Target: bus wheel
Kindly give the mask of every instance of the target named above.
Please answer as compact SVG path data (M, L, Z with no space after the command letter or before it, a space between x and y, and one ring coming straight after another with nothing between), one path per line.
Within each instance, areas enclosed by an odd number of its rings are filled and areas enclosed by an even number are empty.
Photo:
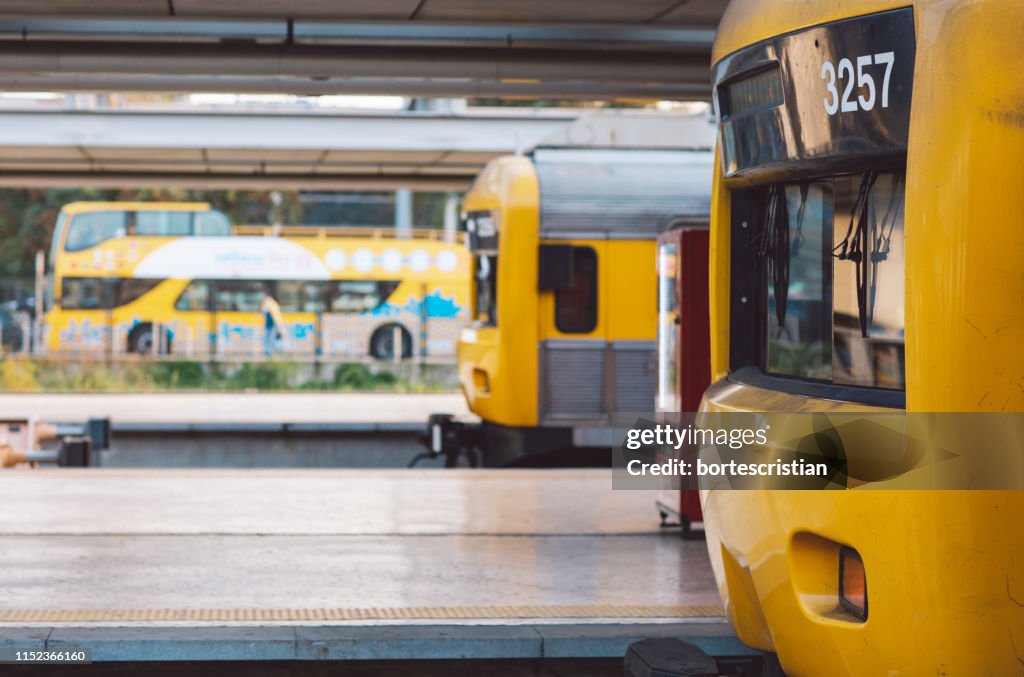
M396 326L401 334L401 358L408 358L412 357L412 336L406 328L399 324L391 323L377 328L371 336L369 349L371 356L379 360L394 360L395 353L394 338Z
M143 355L148 355L153 354L155 346L155 335L153 325L148 323L144 323L138 325L130 331L127 341L128 343L127 348L128 352Z

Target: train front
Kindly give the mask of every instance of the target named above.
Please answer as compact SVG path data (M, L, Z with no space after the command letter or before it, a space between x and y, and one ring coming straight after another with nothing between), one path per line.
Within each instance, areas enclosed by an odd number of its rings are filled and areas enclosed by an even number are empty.
M476 435L491 438L500 432L529 429L537 423L537 296L532 283L537 277L537 252L539 221L539 194L536 171L530 158L509 156L495 159L487 164L464 197L463 216L472 258L471 321L462 331L458 344L457 368L460 385L470 410L485 422L485 427L476 429ZM485 453L484 462L489 465L504 463L522 453L520 440L474 439L474 443Z
M1022 96L1018 70L997 65L997 51L972 46L1010 43L1020 37L1021 14L1007 3L974 4L970 11L953 11L956 3L860 1L791 3L778 0L738 0L726 12L716 40L713 75L720 124L711 234L712 385L701 403L702 412L817 413L819 422L839 414L1018 411L1024 407L1020 273L1024 266L1019 230L1024 170L995 159L1024 151L1024 130L990 111ZM702 493L710 557L730 620L744 643L776 654L788 675L1018 675L1024 662L1024 491L910 489L922 475L908 472L879 486L832 490L710 489ZM946 425L968 451L999 432ZM850 463L878 449L832 430ZM1021 479L1024 463L1008 457L993 485ZM970 457L950 459L949 468L967 467Z

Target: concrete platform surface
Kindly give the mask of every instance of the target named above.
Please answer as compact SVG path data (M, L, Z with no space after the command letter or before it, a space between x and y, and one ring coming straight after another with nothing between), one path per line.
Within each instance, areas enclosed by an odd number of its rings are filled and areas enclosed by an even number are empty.
M425 423L429 414L441 412L470 416L462 394L338 393L199 393L65 394L0 394L0 416L7 418L39 417L52 422L78 423L89 418L110 417L114 423L263 424L298 423Z
M651 492L613 491L608 470L288 470L0 470L0 646L88 646L103 660L239 659L348 658L352 659L573 657L621 655L628 640L648 635L640 626L657 625L673 637L694 633L731 656L745 650L726 627L703 543L683 541L674 530L660 530Z
M32 468L0 469L0 536L217 536L221 535L298 536L588 536L596 538L611 535L648 537L664 535L670 551L680 550L677 541L659 532L654 491L612 491L611 470L593 469L502 470L462 469L80 469L49 467ZM703 545L683 544L697 552L703 552Z

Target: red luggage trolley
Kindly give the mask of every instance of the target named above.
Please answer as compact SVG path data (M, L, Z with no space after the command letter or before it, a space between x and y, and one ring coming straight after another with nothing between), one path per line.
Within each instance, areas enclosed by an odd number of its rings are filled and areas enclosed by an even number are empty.
M656 407L657 412L693 412L698 409L703 393L710 384L710 349L708 267L709 232L706 224L675 222L658 236L658 369ZM671 519L678 519L684 537L703 536L703 518L698 490L664 489L658 494L657 505L664 525ZM699 524L700 532L693 531Z

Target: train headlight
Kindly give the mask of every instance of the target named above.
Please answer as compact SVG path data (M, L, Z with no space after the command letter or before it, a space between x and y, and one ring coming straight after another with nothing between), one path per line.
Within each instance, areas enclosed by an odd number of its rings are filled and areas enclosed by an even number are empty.
M867 620L868 610L868 598L865 567L860 554L855 550L846 546L841 546L839 556L839 602L842 607L857 618L863 621Z

